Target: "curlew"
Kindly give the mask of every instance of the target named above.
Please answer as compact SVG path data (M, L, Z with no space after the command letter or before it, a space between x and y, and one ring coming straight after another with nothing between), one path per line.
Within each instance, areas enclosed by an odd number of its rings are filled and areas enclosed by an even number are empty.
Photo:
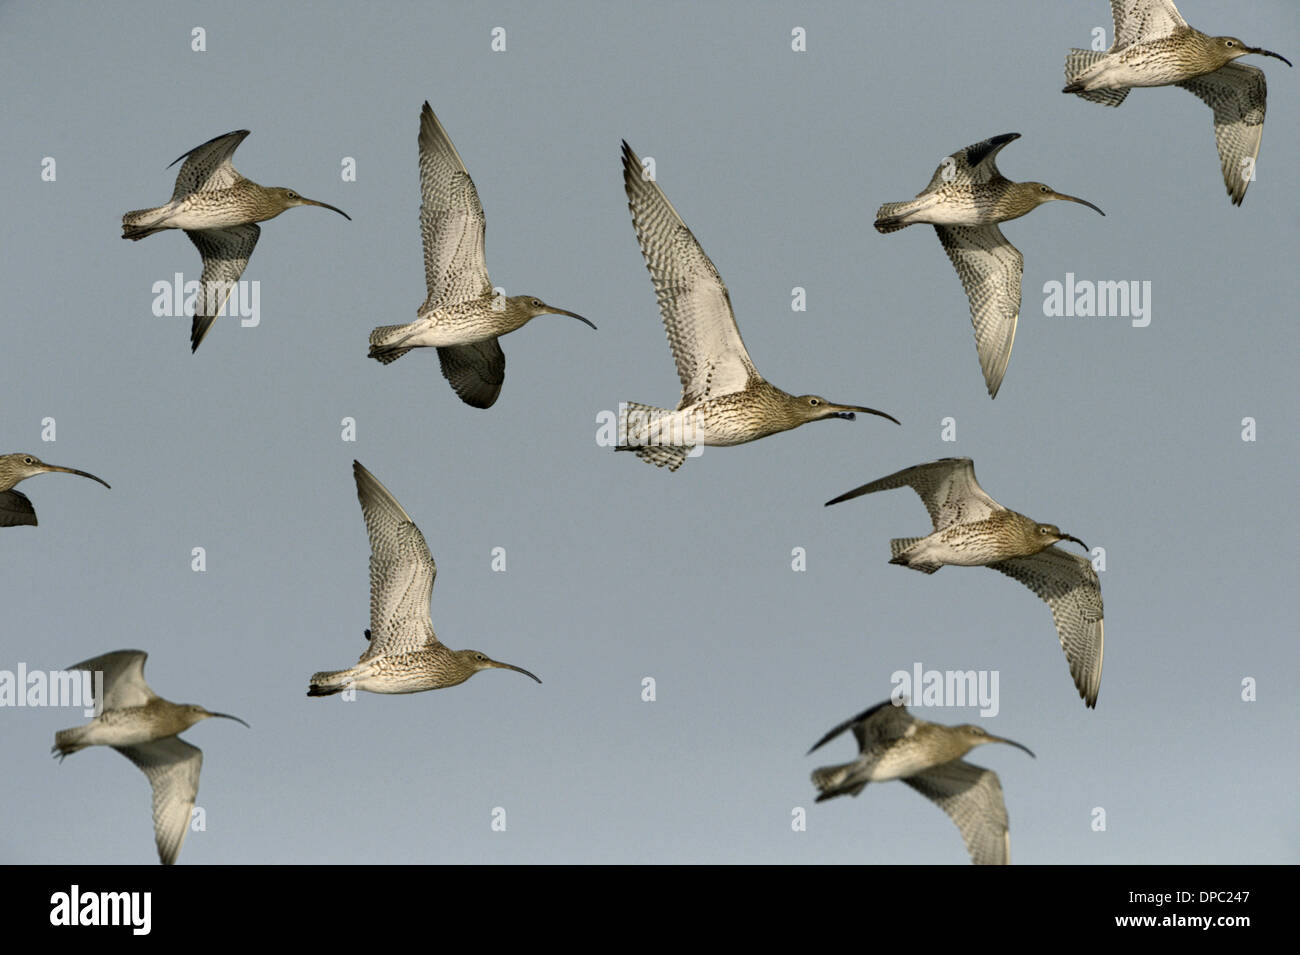
M892 562L932 575L944 565L987 566L1021 582L1048 604L1075 684L1087 707L1095 707L1101 678L1104 646L1103 608L1099 579L1089 559L1052 546L1066 539L1087 548L1087 544L1050 524L1042 524L998 504L978 485L970 458L947 458L905 469L845 493L827 502L827 506L874 492L908 486L917 492L928 511L935 531L926 537L890 540Z
M1291 67L1291 62L1281 55L1265 49L1249 46L1233 36L1210 36L1188 26L1171 0L1111 0L1115 39L1107 51L1072 49L1066 56L1064 93L1072 93L1093 102L1118 108L1132 87L1182 86L1212 108L1215 136L1225 186L1233 204L1240 206L1254 173L1261 143L1267 92L1265 75L1259 68L1234 62L1240 57L1253 54L1277 58Z
M510 669L541 682L534 674L519 667L491 659L480 651L469 649L452 651L438 640L430 622L429 604L437 568L421 532L390 492L366 469L354 460L353 471L370 542L371 624L364 634L369 644L356 665L345 670L318 672L311 676L308 696L326 696L352 688L383 694L411 693L457 686L482 670L492 668Z
M853 420L857 412L880 416L899 423L892 415L871 408L833 403L817 395L792 395L770 384L758 373L742 341L726 287L720 274L655 180L648 178L639 158L624 141L622 154L625 189L638 241L653 283L682 388L680 401L674 410L634 403L623 403L618 450L632 450L645 461L675 471L696 445L731 446L746 443L814 421L835 418Z
M177 158L172 164L185 160L178 173L171 201L160 207L128 212L123 217L123 238L137 241L165 229L182 229L201 254L203 266L192 325L191 350L196 352L244 271L260 235L259 222L271 219L292 207L309 205L330 209L351 220L345 212L329 204L308 199L285 187L264 187L243 177L233 168L232 155L250 131L238 130L212 139Z
M853 762L819 768L811 776L820 793L817 803L842 795L858 796L868 783L900 779L943 809L960 830L974 864L1009 864L1010 846L1008 817L998 776L992 771L966 762L960 758L976 746L991 743L1005 743L1034 755L1028 748L1012 740L992 735L975 724L942 725L915 718L902 706L887 700L870 708L833 728L809 750L809 754L851 728L861 753Z
M33 505L28 497L13 488L20 482L38 474L55 472L73 474L93 480L109 488L107 483L95 475L75 469L46 464L33 455L22 453L0 455L0 527L27 525L35 527L38 523Z
M53 753L61 759L89 746L110 745L145 773L152 788L153 821L157 851L162 864L174 864L189 828L202 764L202 750L180 739L178 734L207 718L225 718L249 725L237 717L209 711L197 704L175 704L157 696L146 683L142 672L148 654L139 650L117 650L80 663L66 669L103 672L102 712L89 724L56 732Z
M368 356L388 365L415 347L437 347L443 374L462 401L481 410L493 406L504 382L505 358L498 339L540 315L552 314L568 316L595 328L594 324L579 314L548 305L532 295L498 296L489 278L485 258L485 216L474 184L452 142L427 101L422 110L418 145L421 197L420 217L427 295L414 323L376 327L370 334Z
M998 224L1022 217L1044 203L1056 200L1071 201L1105 214L1091 202L1056 191L1042 182L1011 182L998 171L995 158L1002 148L1021 136L1017 133L1000 134L956 152L942 161L926 188L912 200L881 205L874 226L883 235L920 223L932 224L960 279L969 301L979 360L990 396L996 398L1009 362L1020 310L1023 255L1004 236Z

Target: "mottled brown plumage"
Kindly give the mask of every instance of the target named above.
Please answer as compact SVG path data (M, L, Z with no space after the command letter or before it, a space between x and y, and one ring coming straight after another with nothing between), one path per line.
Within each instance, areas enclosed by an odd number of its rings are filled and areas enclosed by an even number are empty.
M998 504L979 487L970 458L947 458L905 469L845 493L827 502L827 506L866 494L907 486L918 492L930 515L935 531L928 536L890 540L891 562L931 575L945 565L987 566L1023 583L1049 605L1074 683L1087 706L1095 707L1101 679L1104 647L1103 607L1099 579L1089 559L1052 546L1066 539L1087 548L1083 541L1061 531L1056 525L1042 524Z
M720 274L654 179L647 178L639 158L624 141L622 155L625 186L637 239L655 288L661 315L683 388L676 410L635 403L622 403L618 450L631 450L644 460L675 471L696 445L732 446L755 440L811 422L831 418L852 420L857 412L881 416L898 423L891 415L866 407L831 403L817 395L792 395L768 383L756 369L742 341L726 287Z
M940 806L959 828L974 864L1009 864L1009 821L999 780L995 772L965 762L960 758L976 746L991 743L1005 743L1035 755L1020 743L991 734L974 724L949 726L921 720L911 715L905 706L886 700L835 726L809 750L809 754L847 730L852 730L860 751L853 762L819 768L812 773L812 781L819 791L817 803L844 795L858 796L868 783L899 779Z
M185 160L177 176L172 199L164 206L128 212L123 217L123 238L137 241L165 229L182 229L201 253L203 268L192 327L192 352L197 350L244 271L260 235L260 229L255 223L272 219L291 207L309 205L330 209L350 219L342 210L325 203L308 199L285 187L264 187L243 177L233 168L232 155L250 131L239 130L214 138L177 158L172 164Z
M438 568L419 529L388 490L367 470L354 460L353 472L370 542L370 627L366 632L367 646L356 665L345 670L316 672L310 679L308 696L326 696L353 688L383 694L411 693L456 686L482 670L495 667L514 670L541 682L534 674L519 667L497 661L476 650L451 650L439 641L431 625L429 602Z
M38 522L33 505L26 495L14 489L16 484L33 476L45 473L67 473L84 477L110 487L105 481L90 473L70 468L46 464L34 455L23 453L0 454L0 527L28 525L35 526Z

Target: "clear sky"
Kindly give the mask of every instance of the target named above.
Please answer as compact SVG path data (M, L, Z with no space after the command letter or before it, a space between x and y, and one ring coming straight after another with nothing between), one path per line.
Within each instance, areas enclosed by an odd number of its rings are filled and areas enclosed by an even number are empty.
M0 83L7 92L0 186L5 343L0 352L0 452L21 450L102 476L113 490L60 474L23 483L42 524L0 531L1 669L52 669L121 647L148 650L147 678L161 696L236 714L252 725L205 721L184 735L206 755L198 801L207 829L188 835L181 863L388 862L967 862L958 832L935 807L898 782L816 806L809 771L853 755L849 737L803 757L828 727L889 695L894 670L997 670L1000 710L981 724L1036 751L986 746L969 757L1002 777L1017 863L1297 862L1295 637L1297 249L1300 75L1268 58L1269 114L1256 180L1237 209L1223 188L1208 108L1182 89L1137 90L1116 110L1060 94L1064 54L1110 24L1106 3L916 1L911 3L513 4L0 4ZM673 406L680 389L622 192L619 141L656 160L658 180L725 278L750 355L775 385L897 415L819 423L738 448L708 448L673 475L597 444L598 416L627 400ZM929 532L921 501L903 489L822 508L833 495L916 462L970 455L984 488L1000 502L1105 548L1106 658L1097 710L1086 710L1073 687L1047 608L1018 583L985 569L947 568L930 577L888 564L888 539ZM583 314L600 328L544 317L502 340L509 364L501 399L486 413L459 402L427 349L385 367L364 357L371 326L411 321L425 295L418 230L417 129L428 98L474 177L488 218L487 257L494 283ZM999 398L986 396L961 286L929 226L881 237L870 226L877 205L914 196L946 153L1008 130L1024 134L998 156L1002 173L1087 198L1107 213L1055 202L1003 228L1026 258L1020 331ZM79 709L0 708L0 862L154 863L147 781L121 756L98 747L52 762L53 732L84 721ZM354 663L368 622L367 543L350 468L356 457L387 485L421 528L440 567L431 610L440 639L528 668L545 682L491 670L454 689L409 696L307 699L309 674ZM170 197L176 156L214 136L250 128L234 160L243 175L339 206L355 221L307 207L268 222L243 279L260 283L258 326L222 319L191 356L188 319L153 315L154 283L198 276L198 253L177 231L124 243L119 217ZM1292 2L1181 2L1191 25L1300 57L1300 13ZM1077 280L1150 282L1151 320L1044 316L1045 283ZM976 707L915 710L946 724L980 720Z

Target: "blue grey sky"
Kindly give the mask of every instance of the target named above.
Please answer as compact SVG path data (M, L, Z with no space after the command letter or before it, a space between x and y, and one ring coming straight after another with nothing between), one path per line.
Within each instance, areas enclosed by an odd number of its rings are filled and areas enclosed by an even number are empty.
M895 669L997 670L1000 712L981 724L1036 751L985 746L969 758L1001 775L1016 863L1283 863L1300 861L1295 785L1295 515L1297 127L1300 76L1275 59L1249 58L1271 81L1258 178L1236 209L1223 188L1208 108L1181 89L1136 90L1118 110L1061 95L1063 55L1111 24L1105 2L915 0L911 3L509 4L0 4L0 76L8 106L0 145L5 347L0 350L0 451L22 450L102 476L113 490L58 474L24 483L42 524L0 531L4 616L0 669L52 669L117 648L144 648L154 691L247 719L202 723L184 735L206 755L199 795L207 829L188 834L180 863L493 862L966 863L961 837L939 810L898 782L816 806L809 771L853 755L848 737L803 757L828 727L887 696ZM680 389L622 192L619 141L656 160L659 183L724 276L752 359L775 385L897 415L818 423L738 448L708 448L673 475L597 444L598 416L629 400L672 407ZM1019 584L986 569L948 568L930 577L888 564L888 540L930 530L921 501L904 489L823 508L837 493L917 462L968 455L993 498L1105 548L1106 664L1096 711L1078 700L1046 606ZM494 283L587 315L600 329L544 317L502 340L509 364L501 399L487 412L460 403L425 349L384 368L364 356L371 327L411 321L423 299L416 152L419 107L429 100L473 175L488 217L487 258ZM961 285L928 226L881 237L870 226L877 205L914 196L946 153L1008 130L1024 134L998 156L1002 173L1087 198L1107 213L1055 202L1003 228L1026 259L1016 347L998 399L986 396ZM52 762L53 732L84 721L79 709L0 708L0 862L155 863L147 780L121 756L100 747ZM198 253L177 231L123 243L120 215L170 197L176 156L216 135L250 128L234 160L243 175L342 207L354 221L307 207L268 221L243 279L260 283L260 325L222 319L192 356L188 319L153 315L154 282L199 275ZM350 469L355 457L384 482L420 526L439 565L431 617L441 640L529 668L545 683L494 670L453 689L409 696L307 699L309 674L354 663L368 622L367 542ZM1191 25L1300 57L1300 13L1292 2L1181 2ZM1043 286L1075 279L1151 282L1151 319L1045 317ZM975 707L915 710L942 723L977 721ZM192 548L206 549L207 571L191 571ZM793 28L806 29L807 52L791 51ZM41 441L43 418L57 421L57 442Z

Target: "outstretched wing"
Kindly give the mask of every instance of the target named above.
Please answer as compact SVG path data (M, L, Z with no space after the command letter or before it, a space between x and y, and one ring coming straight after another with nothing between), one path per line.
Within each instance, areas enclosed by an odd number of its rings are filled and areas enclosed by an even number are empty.
M245 269L260 235L260 228L256 223L222 228L199 230L189 230L185 233L200 252L203 263L199 293L192 322L191 351L195 352L208 333Z
M429 618L429 603L436 574L436 564L419 529L392 495L368 470L354 460L354 476L370 543L371 641L361 660L377 655L414 650L436 641Z
M935 226L936 232L956 271L968 297L979 359L990 397L996 397L1008 365L1017 327L1023 271L1023 256L1002 234L996 223L982 226Z
M202 761L202 751L174 736L136 745L114 747L145 773L151 784L153 796L153 817L156 844L160 860L165 865L174 864L189 828L192 810L196 798Z
M485 216L475 187L457 151L429 104L425 101L421 115L419 138L419 160L421 195L420 219L426 278L427 298L422 310L479 297L491 291L485 258Z
M147 657L146 651L132 650L118 650L64 668L70 671L103 671L103 709L110 710L142 706L156 698L142 674Z
M1180 15L1172 0L1111 0L1111 9L1114 22L1114 40L1109 52L1114 52L1135 44L1169 36L1178 29L1187 28L1187 23Z
M229 188L244 178L233 168L232 157L234 152L248 134L250 130L238 130L214 138L185 153L171 164L185 160L178 173L172 198L173 202L194 192L219 190Z
M1266 103L1267 87L1264 71L1235 61L1215 71L1177 84L1193 93L1211 107L1217 146L1224 182L1234 205L1240 205L1254 173L1254 167L1260 150Z
M643 164L625 141L622 153L625 189L638 241L655 289L661 314L683 389L679 407L685 407L707 398L743 390L751 379L759 377L742 341L726 287L712 262L656 182L645 178Z
M841 723L829 731L808 750L809 754L847 730L852 729L860 752L864 753L877 744L906 736L916 721L904 705L896 705L889 699L871 707Z
M506 361L497 337L470 344L454 346L442 346L437 349L443 374L460 398L466 403L476 408L485 409L492 406L497 399L503 386Z
M1095 707L1101 679L1104 648L1103 606L1099 580L1090 560L1052 545L1035 555L991 563L986 565L1019 581L1028 587L1050 606L1062 648L1065 653L1074 682L1088 707Z
M957 759L902 779L911 787L934 802L947 813L960 830L974 865L1009 865L1009 825L1002 791L998 777L994 772Z
M945 458L932 462L909 467L845 493L827 503L834 504L873 492L907 486L915 490L926 507L936 532L952 525L968 523L985 519L1004 508L985 493L976 480L972 458Z
M998 135L964 148L945 158L937 168L926 188L918 194L918 198L948 185L975 185L987 183L1001 177L995 162L996 154L1009 143L1021 137L1018 132Z
M0 493L0 527L20 526L24 525L33 526L38 524L34 508L28 497L20 491L11 489Z

